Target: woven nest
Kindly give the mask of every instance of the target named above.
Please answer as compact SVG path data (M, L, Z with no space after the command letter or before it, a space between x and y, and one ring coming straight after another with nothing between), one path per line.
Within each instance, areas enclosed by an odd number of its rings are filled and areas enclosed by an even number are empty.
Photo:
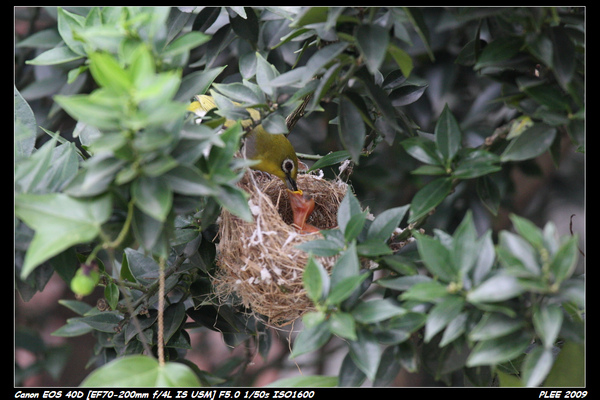
M309 255L295 246L322 237L320 233L300 234L292 224L293 216L285 186L281 180L259 172L248 171L238 185L250 194L249 204L254 217L254 222L246 222L224 210L221 214L217 263L219 268L213 282L217 296L223 301L241 304L250 309L257 317L262 317L269 326L281 326L291 323L306 312L314 309L303 288L302 275ZM337 210L347 190L347 185L339 181L329 181L310 174L298 175L297 186L315 200L315 208L307 222L320 229L334 228L337 224ZM319 261L329 270L333 265L335 259L318 257Z

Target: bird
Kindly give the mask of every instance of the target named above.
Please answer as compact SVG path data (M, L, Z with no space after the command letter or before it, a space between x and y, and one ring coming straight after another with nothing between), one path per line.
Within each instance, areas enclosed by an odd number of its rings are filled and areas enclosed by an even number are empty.
M287 188L293 215L293 223L301 233L311 233L319 230L315 227L305 222L310 215L315 207L315 201L301 191L296 184L299 162L294 147L284 134L272 134L266 131L261 124L256 124L245 137L242 152L247 158L258 162L249 168L269 173L275 176L283 181ZM201 117L211 110L217 107L212 97L208 95L198 95L195 100L188 106L188 110ZM241 120L242 127L248 128L260 121L260 111L248 107L251 119ZM227 127L233 125L235 121L225 119L223 125Z

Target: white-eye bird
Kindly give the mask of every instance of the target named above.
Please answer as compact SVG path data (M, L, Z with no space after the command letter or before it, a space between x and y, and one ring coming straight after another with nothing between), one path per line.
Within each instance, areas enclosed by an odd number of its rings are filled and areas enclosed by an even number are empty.
M302 191L298 189L296 182L298 171L298 159L294 148L289 140L282 134L270 134L263 128L262 124L258 124L245 136L243 152L246 158L259 161L250 168L271 174L282 180L288 189L291 207L294 215L294 223L302 233L316 232L318 229L306 223L306 219L311 215L315 205L314 200L305 196ZM189 105L188 110L202 117L210 110L217 107L212 97L207 95L200 95ZM240 121L245 129L260 120L260 114L257 110L248 108L251 119ZM225 120L224 124L227 128L236 122L231 120Z

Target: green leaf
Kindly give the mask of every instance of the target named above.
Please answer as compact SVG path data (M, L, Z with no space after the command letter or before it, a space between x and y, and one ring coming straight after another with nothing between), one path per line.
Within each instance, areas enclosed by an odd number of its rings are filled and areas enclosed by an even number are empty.
M68 96L58 95L53 98L68 114L78 121L95 127L100 129L111 130L121 130L121 121L120 117L122 110L121 105L114 97L106 96L106 92L97 89L95 92L89 95L76 95Z
M422 96L428 85L417 85L405 84L394 90L390 93L390 99L393 106L399 107L411 104L415 102Z
M409 205L393 208L384 211L378 215L369 227L367 234L367 239L378 240L385 242L385 241L389 240L393 232L399 225L408 210Z
M31 60L27 60L25 64L34 65L53 65L62 64L77 60L84 58L84 56L74 52L67 46L59 46L46 51Z
M93 371L81 384L82 387L197 387L201 386L199 381L195 374L189 367L184 364L175 362L168 362L161 366L155 358L149 356L139 355L131 355L118 358Z
M361 386L365 379L366 379L366 375L357 367L353 360L351 355L348 352L343 359L338 375L339 377L339 381L338 385L341 387L356 387Z
M413 285L401 295L401 300L412 300L430 302L435 302L439 299L449 294L448 291L447 286L432 280L433 281L418 282ZM383 287L390 287L390 283L386 284L384 282L378 281L378 283L384 283Z
M412 59L408 53L391 43L390 43L388 47L388 51L394 59L399 67L403 75L408 78L409 77L414 65Z
M528 243L525 239L517 235L507 231L502 231L499 235L499 246L497 252L500 259L509 271L519 276L531 276L538 277L541 273L541 267L539 264L536 252L532 245Z
M66 324L50 334L53 336L62 337L75 337L87 334L93 332L93 328L89 325L81 321L82 318L72 318L68 319Z
M542 232L537 226L530 221L515 214L511 214L509 217L516 231L520 235L525 239L536 249L542 249L544 245L544 240Z
M265 59L261 54L257 52L256 55L257 61L256 82L259 86L263 92L272 97L276 97L277 92L271 83L279 74L276 68Z
M559 305L552 304L550 305L543 305L534 307L532 319L536 333L540 337L545 348L550 349L553 347L562 326L563 319L564 315Z
M330 88L339 77L339 72L343 65L342 63L336 63L330 66L320 79L311 80L303 87L305 92L313 91L313 96L306 107L306 111L310 112L321 108L320 103L324 96L326 96Z
M363 212L361 213L355 214L351 216L346 225L344 231L344 237L346 242L348 243L356 239L360 233L361 233L366 221L367 213Z
M47 49L52 48L58 45L62 40L59 34L55 28L49 28L34 33L27 37L22 38L19 42L15 44L15 48L28 47L39 49Z
M332 335L327 321L324 321L313 327L302 330L295 339L294 342L292 352L289 358L294 358L307 353L311 352L320 348L328 342Z
M374 25L362 25L358 27L355 32L355 39L359 49L369 70L373 74L378 73L387 51L389 40L389 33L387 29L381 26L373 24Z
M296 28L301 27L306 25L313 24L326 21L328 12L329 11L327 7L305 7L296 17L289 27Z
M19 163L15 167L15 189L17 193L27 193L46 192L43 182L46 175L51 166L54 152L57 140L53 139L44 144L41 148L36 151L29 157Z
M222 94L239 103L244 107L248 107L259 104L264 102L264 98L262 99L249 87L241 83L220 84L214 83L213 87Z
M469 332L469 339L475 341L483 341L498 338L512 333L522 328L525 324L524 320L510 317L500 313L491 312L485 314L473 329Z
M112 210L111 196L83 200L75 199L64 194L51 194L37 195L27 194L17 195L15 199L15 214L36 232L27 251L21 273L21 278L25 279L35 268L45 261L74 245L88 242L96 238L100 232L101 226L110 217Z
M392 129L401 130L401 129L396 120L397 116L396 110L392 104L387 92L373 82L373 77L365 70L362 69L357 71L355 76L360 79L366 88L370 98L374 103L384 119L386 124Z
M20 94L16 87L14 87L14 151L15 161L22 157L27 157L32 153L35 145L37 128L34 114L29 105Z
M370 324L382 321L394 317L401 316L407 312L405 308L401 307L392 299L387 298L385 299L377 299L359 302L352 310L351 313L358 323Z
M443 333L439 346L441 348L445 347L452 342L460 337L467 329L467 321L470 315L466 312L461 312L459 315L449 322Z
M418 35L421 39L424 45L426 50L429 57L432 62L435 60L434 54L429 42L429 31L422 12L419 8L415 7L403 7L404 12L413 26Z
M560 283L569 278L570 278L574 271L577 264L578 254L578 236L575 235L563 243L552 258L550 265L550 270L556 283Z
M148 280L156 280L159 269L159 265L154 259L146 256L140 252L130 248L126 248L124 252L124 258L126 258L129 272L132 277L138 282L142 284L148 284Z
M448 166L460 148L462 139L462 133L459 125L452 113L451 113L447 104L446 104L436 124L434 133L436 146L442 156L446 166Z
M345 278L333 285L326 299L326 303L333 305L338 305L349 297L353 294L355 290L359 288L363 281L369 277L369 274L360 274L362 275L350 276Z
M67 46L74 52L82 56L85 55L84 43L77 38L78 31L82 30L84 23L84 18L76 14L67 11L60 7L57 10L57 14L58 30L61 37Z
M123 319L122 315L115 311L106 311L104 312L95 314L82 317L79 321L86 323L94 329L101 332L114 333L115 329L118 325Z
M164 222L171 209L173 197L171 190L163 178L151 178L141 177L132 184L131 193L136 205L147 214L160 222Z
M226 66L192 72L183 77L178 91L174 97L174 100L186 102L193 98L194 96L203 94L207 92L213 82L217 77L226 67Z
M159 252L162 245L165 244L166 237L165 224L153 218L146 213L134 207L132 224L134 237L144 250L151 250L155 255Z
M272 113L263 119L262 122L263 127L268 133L275 134L287 134L288 130L286 120L284 117L278 114Z
M478 242L477 232L473 221L472 212L469 210L454 233L451 252L453 263L459 270L463 276L469 273L474 266L477 259L480 253L479 240Z
M197 168L191 166L181 165L168 171L164 176L169 186L174 192L185 195L196 196L202 196L217 195L218 191L213 182L204 177Z
M339 150L341 151L332 152L324 156L317 161L310 167L309 172L339 163L344 161L350 158L350 153L346 150Z
M116 159L112 157L100 157L93 157L84 164L84 168L80 169L76 176L68 184L64 189L66 193L74 197L89 197L98 195L106 192L108 188L113 182L117 172L123 168L125 161Z
M187 52L201 45L209 40L211 36L195 31L191 31L179 37L167 45L161 53L161 57L173 57L182 53Z
M303 284L309 298L315 303L319 303L322 299L326 297L329 291L329 277L324 267L316 260L311 256L308 261L302 276Z
M444 298L430 310L425 326L425 332L424 341L427 343L438 333L460 314L464 306L465 301L461 296L449 295Z
M483 303L488 303L504 301L515 297L526 291L519 283L516 277L509 275L495 275L485 281L468 293L467 298L468 302Z
M549 149L554 140L556 133L556 128L547 125L542 123L537 123L523 132L516 138L512 140L500 156L501 162L514 161L521 161L537 157Z
M542 347L537 347L530 351L526 356L523 362L522 369L522 379L526 387L537 387L544 381L551 369L554 362L554 357L551 349Z
M219 186L219 195L215 196L216 201L232 213L247 222L253 222L253 217L248 204L249 195L242 189L236 186L227 184Z
M344 312L339 311L332 314L330 318L330 329L332 333L342 338L350 340L357 340L358 338L356 332L356 324L354 319L351 314Z
M240 123L236 123L220 135L220 137L225 145L223 146L212 146L208 159L208 167L211 175L216 176L220 175L229 176L231 169L231 163L236 153L239 149L241 137L245 133Z
M485 279L493 267L495 260L495 253L492 238L492 231L488 229L479 240L479 254L474 268L471 273L471 277L473 285L479 285L483 279Z
M456 267L452 265L452 260L450 251L438 240L415 232L415 236L417 240L417 247L422 260L428 270L435 277L447 282L452 282L457 280L458 276Z
M550 39L552 42L553 53L552 62L552 69L557 80L562 87L566 90L571 81L575 72L576 64L576 49L566 30L563 26L554 27L550 32Z
M270 383L266 387L311 387L336 387L338 383L338 377L334 376L309 375L307 376L300 376L288 378L282 378Z
M375 332L378 339L382 344L391 345L395 345L405 343L411 336L415 332L425 325L427 317L427 314L408 311L407 313L399 317L394 318L379 325Z
M508 36L495 39L483 48L474 67L476 70L481 68L494 66L499 63L510 59L518 53L523 43L522 38L517 36Z
M295 247L309 253L311 253L317 256L328 257L336 255L341 251L343 247L343 243L339 244L334 242L330 240L322 239L317 239L309 241L300 244Z
M353 240L340 255L332 269L331 278L331 286L334 287L339 283L347 278L359 276L360 264L356 250L356 244Z
M429 183L418 191L416 195L412 199L410 212L409 223L414 222L426 216L430 211L441 203L451 191L452 187L452 178L437 178Z
M435 142L424 137L417 136L406 139L401 142L401 144L406 152L411 156L416 159L427 164L436 165L442 165L442 161L440 158L440 154L437 149Z
M455 178L464 179L470 179L491 174L501 170L501 166L498 164L500 160L499 157L492 153L486 152L488 151L478 149L470 152L465 158L461 159L458 165L452 174Z
M178 332L181 325L186 317L185 307L183 302L179 302L174 304L169 305L164 311L164 325L165 329L164 334L164 342L167 343L176 332Z
M348 190L345 195L339 207L337 216L337 220L339 228L342 232L346 232L346 228L349 223L352 216L363 213L358 201L354 195L351 190Z
M94 79L99 86L107 88L115 92L115 95L128 95L133 87L133 82L128 72L124 70L116 59L111 54L102 52L94 52L88 55L90 71Z
M384 243L378 240L369 239L364 241L357 245L357 251L359 255L364 257L371 258L394 254L393 251L386 243Z
M339 136L345 148L351 156L351 158L357 165L359 162L360 154L362 150L366 134L365 126L357 108L346 96L342 96L339 100L338 115L339 120L338 127Z
M349 353L354 363L361 371L365 373L368 379L373 380L374 381L381 358L381 350L375 337L370 333L360 329L357 333L358 335L358 340L348 342L350 350Z
M110 308L110 309L115 310L117 306L119 298L119 291L118 286L113 282L111 282L105 286L104 295L107 301Z
M252 8L248 7L232 7L232 9L236 8L240 9L242 13L238 13L234 18L230 17L231 26L234 31L241 38L250 42L255 49L258 40L259 32L259 23L256 14Z
M516 81L519 85L519 89L524 92L540 104L547 107L550 110L557 112L568 112L570 108L567 97L555 86L551 86L547 83L534 80L532 84L529 80L520 80Z
M495 216L497 215L500 204L500 190L494 180L491 179L490 176L484 175L477 179L476 186L476 191L479 198L483 205Z
M509 335L498 338L480 342L474 347L469 356L466 363L467 367L474 367L482 365L494 365L511 360L521 355L529 345L531 341L531 337L522 331L518 331Z

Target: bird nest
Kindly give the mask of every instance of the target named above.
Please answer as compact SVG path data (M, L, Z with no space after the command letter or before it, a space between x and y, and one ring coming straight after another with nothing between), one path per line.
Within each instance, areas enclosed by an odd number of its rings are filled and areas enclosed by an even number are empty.
M293 215L285 186L281 180L256 171L248 171L238 184L249 194L248 202L255 221L247 222L223 209L220 219L217 264L219 268L213 281L216 295L224 302L233 302L245 306L271 326L283 326L292 322L314 308L303 287L302 276L309 255L295 246L322 237L320 233L301 234L292 224ZM347 184L340 181L330 181L311 174L300 174L297 180L298 187L315 200L315 209L306 222L320 229L334 228L337 224L337 210L348 188ZM334 263L334 258L317 257L325 268L330 270Z

